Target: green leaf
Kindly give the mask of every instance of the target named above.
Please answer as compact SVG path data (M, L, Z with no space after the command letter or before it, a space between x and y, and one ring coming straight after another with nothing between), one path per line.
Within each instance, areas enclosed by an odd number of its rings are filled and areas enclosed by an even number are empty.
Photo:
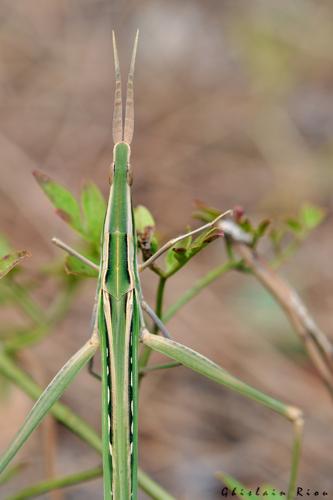
M291 228L291 231L298 234L302 232L302 225L299 220L298 220L295 218L289 218L285 221L290 230Z
M203 232L196 238L193 241L191 236L179 242L167 252L165 262L166 268L166 272L169 276L182 267L192 258L198 253L202 250L212 241L221 236L220 231L216 228L212 228Z
M56 212L63 220L80 233L84 234L81 221L81 216L79 204L72 194L65 188L40 171L34 171L34 176L46 195L56 208Z
M207 205L201 201L196 201L196 205L197 209L193 214L193 217L200 220L205 222L209 222L215 219L221 212L215 208Z
M267 230L270 224L270 220L266 219L262 221L255 230L254 232L253 243L252 241L253 246L256 246L259 240L263 237Z
M156 252L158 248L158 241L155 232L155 221L150 211L144 206L138 205L134 210L134 216L135 226L138 237L138 242L143 254L144 260L148 258Z
M191 246L192 237L188 237L182 240L177 243L170 249L168 251L165 258L166 270L167 273L171 272L176 269L185 264L189 258L188 252ZM189 232L190 230L188 227L187 229Z
M83 277L91 277L95 278L98 277L98 272L77 258L73 256L68 256L66 259L65 264L65 268L67 273L70 274Z
M215 228L210 228L207 230L203 232L196 238L191 243L187 248L191 253L195 252L196 253L207 245L207 244L221 236L221 233L217 228L213 227Z
M304 204L300 210L300 220L307 230L311 230L318 226L323 220L325 216L325 211L320 207L314 205L308 204Z
M255 234L255 230L250 221L248 218L245 219L239 222L239 225L243 230L244 231L251 234Z
M98 247L99 247L106 209L106 202L99 188L93 182L87 182L84 186L81 193L81 200L82 208L85 220L85 232L88 239L93 242Z
M145 233L148 227L149 228L155 229L156 226L155 221L151 213L146 207L142 205L138 205L134 210L134 216L136 231L139 233Z
M182 265L186 263L188 259L188 255L185 247L174 247L172 250L172 251L177 262Z
M0 257L2 257L8 254L12 253L13 250L10 244L6 238L2 235L0 235Z
M16 266L25 258L30 256L29 252L25 251L19 251L5 255L0 259L0 278L2 278Z
M158 249L159 245L158 246L158 241L156 236L152 236L151 243L150 241L151 251L152 256Z
M166 273L170 273L176 266L177 268L178 262L175 253L173 250L173 248L172 248L168 250L166 254L165 261Z
M270 220L266 219L261 222L256 230L256 238L258 239L262 237L263 237L268 228L270 224Z

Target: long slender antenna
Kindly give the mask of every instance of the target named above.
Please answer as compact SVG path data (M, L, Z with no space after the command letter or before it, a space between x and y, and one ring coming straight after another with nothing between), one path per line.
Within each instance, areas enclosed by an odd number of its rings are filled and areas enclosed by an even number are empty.
M114 56L115 78L115 96L114 101L113 124L113 140L115 144L123 140L123 127L122 104L121 81L121 77L119 61L116 43L115 34L112 30L113 52Z
M137 30L135 38L134 43L131 61L128 77L127 86L127 95L126 100L125 119L124 134L123 141L130 145L133 137L134 129L134 99L133 82L136 56L138 41L139 30Z

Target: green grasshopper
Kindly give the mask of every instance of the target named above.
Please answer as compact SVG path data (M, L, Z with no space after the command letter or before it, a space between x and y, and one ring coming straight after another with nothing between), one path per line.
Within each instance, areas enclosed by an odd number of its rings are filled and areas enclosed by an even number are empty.
M93 319L93 332L90 339L66 364L52 381L36 403L14 440L0 461L0 472L4 469L81 368L91 360L99 346L101 354L103 484L105 500L124 500L137 499L141 476L138 472L138 398L139 376L139 342L147 347L161 353L186 366L244 395L261 403L286 417L294 423L295 434L288 499L292 499L295 488L300 449L302 422L301 412L297 408L283 404L240 381L205 357L171 339L164 325L144 301L140 282L139 273L153 264L155 260L179 241L207 229L215 228L221 219L231 211L221 214L211 222L199 228L171 240L139 266L138 259L138 246L131 197L132 169L130 163L130 145L132 141L134 128L134 107L133 80L138 38L136 33L128 77L125 112L123 116L120 68L114 32L113 44L115 71L115 94L113 120L113 136L114 146L110 177L111 186L101 241L101 263L97 266L59 240L53 239L57 245L99 271ZM150 334L145 325L143 310L149 314L161 332L162 336ZM168 494L157 498L171 498Z

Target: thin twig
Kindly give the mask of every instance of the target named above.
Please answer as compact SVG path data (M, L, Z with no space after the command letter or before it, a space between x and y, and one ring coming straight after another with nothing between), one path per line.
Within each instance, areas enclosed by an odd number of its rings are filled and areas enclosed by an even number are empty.
M271 268L264 258L259 255L257 251L250 247L241 236L237 239L235 238L236 231L229 232L222 222L220 227L231 240L234 248L243 259L246 265L252 273L269 292L281 306L285 312L296 332L302 341L309 356L333 398L333 346L331 342L318 326L298 294L288 283ZM238 228L237 224L232 224ZM228 221L229 225L232 221Z
M228 210L220 214L213 220L196 229L181 235L168 241L154 253L151 257L141 264L140 271L141 271L148 267L158 258L169 249L171 248L179 242L183 240L188 237L193 236L201 232L206 229L212 228L224 217L232 214L232 210Z

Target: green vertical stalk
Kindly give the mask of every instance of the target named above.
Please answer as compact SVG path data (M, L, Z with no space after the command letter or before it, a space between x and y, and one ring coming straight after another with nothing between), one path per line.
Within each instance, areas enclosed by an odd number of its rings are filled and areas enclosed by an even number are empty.
M295 496L300 458L301 456L301 449L303 428L304 422L302 417L299 417L294 423L294 427L295 435L292 452L291 470L290 475L287 500L293 500Z
M193 286L184 292L178 300L168 308L168 310L163 314L162 321L165 323L169 321L180 309L197 295L205 288L211 283L228 271L233 269L238 265L233 261L229 261L219 266L218 266L210 271L196 282Z

